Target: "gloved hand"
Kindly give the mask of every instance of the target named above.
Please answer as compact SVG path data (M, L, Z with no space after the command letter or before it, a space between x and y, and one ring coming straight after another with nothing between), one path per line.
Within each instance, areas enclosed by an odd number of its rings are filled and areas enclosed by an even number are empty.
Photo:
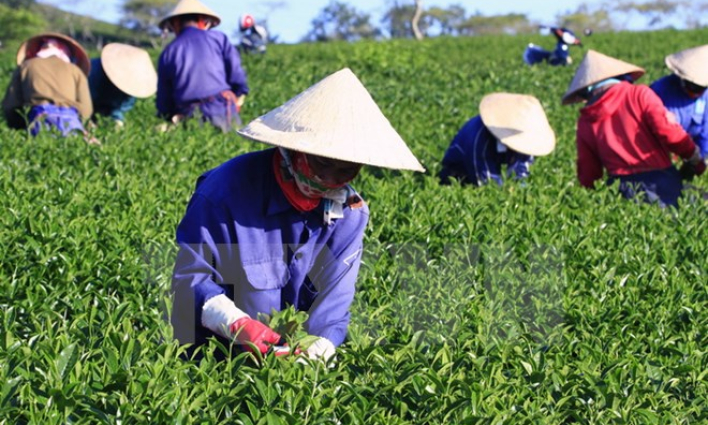
M706 164L704 159L702 156L698 147L696 147L694 154L689 158L685 160L679 170L682 180L691 181L695 176L699 176L703 174L706 170Z
M249 317L243 317L232 323L229 328L235 340L244 345L248 351L252 351L252 347L248 343L254 344L263 355L268 351L270 345L278 344L283 338L266 325Z
M326 362L335 354L335 347L333 343L327 339L322 337L320 337L308 347L306 351L308 358L313 359L320 359Z

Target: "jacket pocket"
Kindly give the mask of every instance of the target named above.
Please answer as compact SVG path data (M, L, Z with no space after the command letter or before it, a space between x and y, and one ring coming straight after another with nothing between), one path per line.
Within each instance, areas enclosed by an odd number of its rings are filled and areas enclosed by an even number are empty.
M248 281L253 288L257 290L271 290L283 288L287 283L290 277L290 273L284 261L279 259L275 260L249 264L244 264L244 270Z

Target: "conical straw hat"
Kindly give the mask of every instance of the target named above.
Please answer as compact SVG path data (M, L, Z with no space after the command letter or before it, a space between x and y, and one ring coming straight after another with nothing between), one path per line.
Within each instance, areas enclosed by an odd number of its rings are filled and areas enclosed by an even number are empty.
M171 12L162 19L159 24L160 29L165 29L170 19L177 16L184 15L196 14L208 16L212 19L212 28L218 26L221 21L220 17L215 12L198 0L181 0L174 8Z
M47 38L54 38L59 39L65 42L71 51L72 59L77 66L88 76L90 71L90 62L87 53L79 43L73 39L65 35L59 33L47 32L31 37L20 45L16 57L17 66L23 63L25 59L30 59L35 57L42 45L43 40Z
M700 86L708 87L708 45L701 46L688 49L666 56L665 61L668 68L676 75L681 78Z
M503 144L515 151L528 155L541 156L549 154L554 150L556 141L554 131L550 126L543 108L538 99L529 95L505 93L492 93L483 98L479 107L481 119L490 132Z
M562 99L562 103L565 105L584 101L579 95L579 92L591 85L606 79L623 75L630 74L632 80L638 80L645 72L645 70L637 66L603 54L593 50L588 51L580 64L568 89Z
M426 171L418 161L381 111L363 85L350 69L345 68L330 75L277 108L254 120L237 132L244 137L272 145L329 158L393 169Z
M131 96L139 98L149 97L155 93L157 89L157 74L149 54L143 49L129 45L120 43L109 43L102 48L101 55L101 64L109 80L119 89L123 92Z

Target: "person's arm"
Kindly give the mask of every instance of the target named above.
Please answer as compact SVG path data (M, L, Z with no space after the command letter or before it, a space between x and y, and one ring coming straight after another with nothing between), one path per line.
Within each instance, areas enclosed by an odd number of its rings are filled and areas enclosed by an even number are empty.
M308 275L317 292L315 300L308 312L309 317L305 325L306 329L310 335L318 336L327 340L335 347L342 344L346 336L350 318L349 309L353 300L355 291L355 284L361 262L364 231L368 221L368 209L362 207L361 209L351 210L343 222L337 223L340 227L335 230L310 271Z
M515 179L519 180L524 179L528 177L530 173L530 167L534 160L533 156L517 153L512 154L512 160L508 167L507 174L510 177L512 173L515 175Z
M171 120L176 111L175 103L172 92L172 81L170 67L166 62L163 52L159 59L157 72L158 74L158 80L156 96L156 107L158 116L166 120Z
M228 217L220 208L198 194L191 199L184 217L178 226L177 235L179 250L173 274L172 286L174 294L174 304L172 322L181 343L194 342L198 327L203 327L218 335L229 339L233 338L250 350L251 343L263 353L267 352L269 344L277 344L282 337L265 325L253 319L225 295L225 291L220 284L225 284L221 271L224 267L225 260L234 257L233 250L237 250L237 243L229 230Z
M246 73L241 64L240 56L238 52L230 42L227 37L224 37L222 48L226 74L227 82L236 96L240 97L249 93L249 86L248 86Z
M115 108L111 112L111 118L117 121L124 122L126 113L133 108L136 102L136 98L131 96L125 96L120 100Z
M3 113L9 127L16 129L22 129L26 127L26 122L21 113L21 109L24 105L24 102L22 98L21 78L20 67L17 67L13 73L2 102Z
M648 87L644 86L637 86L637 99L643 112L643 119L660 142L670 151L676 154L686 160L692 157L694 153L696 145L691 137L683 128L671 112L667 110L662 101L655 92Z
M586 135L579 124L576 134L577 158L576 162L577 172L577 178L582 186L588 188L594 188L594 183L598 180L602 178L603 174L602 164L596 150L593 140L590 140L590 135Z
M79 75L77 82L77 98L78 108L77 108L82 119L84 121L89 119L93 113L93 104L89 87L87 78L80 70L78 75Z

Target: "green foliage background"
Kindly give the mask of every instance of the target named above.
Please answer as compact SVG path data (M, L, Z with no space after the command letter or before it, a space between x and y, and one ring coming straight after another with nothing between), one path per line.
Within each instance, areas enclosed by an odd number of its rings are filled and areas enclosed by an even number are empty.
M243 58L253 91L244 109L245 122L273 108L330 73L347 66L354 71L427 169L425 175L366 168L354 184L370 204L371 215L348 342L340 349L334 366L297 364L291 359L265 358L265 367L255 367L246 354L218 364L212 356L222 346L210 345L202 362L181 361L163 317L174 254L173 236L198 174L238 154L267 147L191 123L182 131L156 133L153 99L140 100L119 133L106 124L96 132L103 146L88 146L79 138L57 139L45 133L34 139L0 124L0 207L0 424L122 423L353 424L597 424L700 423L707 420L707 247L706 202L689 193L677 212L620 200L612 187L589 191L579 188L574 175L576 106L560 105L575 68L526 67L520 57L527 41L551 47L550 38L501 36L373 43L272 46L266 55ZM435 178L444 150L461 125L476 113L481 97L495 90L537 95L559 139L553 155L537 159L526 186L510 180L502 187L439 187ZM708 34L704 31L599 34L585 40L586 46L647 68L644 84L666 74L664 55L699 44ZM14 65L12 51L2 53L0 84L5 88ZM705 178L695 184L706 190ZM575 50L576 65L583 51Z

